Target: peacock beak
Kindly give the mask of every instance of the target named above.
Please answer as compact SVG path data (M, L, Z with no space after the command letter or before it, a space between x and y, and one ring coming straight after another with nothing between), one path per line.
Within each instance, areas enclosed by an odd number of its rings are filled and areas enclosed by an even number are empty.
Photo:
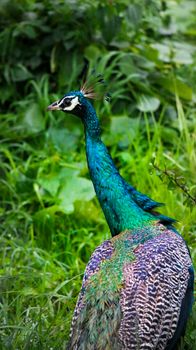
M47 107L47 110L60 110L60 108L58 102L59 101L57 101L53 103Z

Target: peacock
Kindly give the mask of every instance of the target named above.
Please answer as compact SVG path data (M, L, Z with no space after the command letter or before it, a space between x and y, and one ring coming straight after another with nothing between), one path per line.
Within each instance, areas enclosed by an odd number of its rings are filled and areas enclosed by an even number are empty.
M68 350L147 350L176 349L181 337L185 331L187 320L190 314L193 302L193 294L194 272L189 250L184 240L173 225L175 220L157 212L156 208L162 204L141 193L123 179L116 167L106 147L102 141L99 121L90 99L96 98L95 88L86 82L79 91L71 91L49 106L47 110L60 110L80 118L84 126L87 159L90 175L97 196L111 232L112 238L105 241L95 249L86 267L80 292L72 320Z

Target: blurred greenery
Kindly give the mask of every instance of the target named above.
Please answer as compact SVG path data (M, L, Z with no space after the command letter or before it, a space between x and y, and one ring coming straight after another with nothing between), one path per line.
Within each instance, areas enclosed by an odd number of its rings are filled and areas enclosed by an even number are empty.
M195 83L196 79L195 26L195 2L190 0L179 1L143 0L137 1L113 0L42 0L0 0L0 101L1 105L0 122L0 195L1 199L0 214L1 227L0 248L0 349L64 349L68 338L70 322L81 284L82 276L86 264L95 247L110 236L108 228L95 195L89 176L85 156L83 130L79 121L62 113L53 114L45 111L47 106L67 91L80 88L82 70L88 62L90 70L95 68L97 72L103 73L112 96L111 103L96 101L95 106L103 126L103 138L123 176L141 191L158 201L167 203L162 212L178 219L177 227L187 241L196 267L196 210L195 206L196 186L194 182L196 169ZM196 336L196 310L194 310L181 349L191 350L195 348Z

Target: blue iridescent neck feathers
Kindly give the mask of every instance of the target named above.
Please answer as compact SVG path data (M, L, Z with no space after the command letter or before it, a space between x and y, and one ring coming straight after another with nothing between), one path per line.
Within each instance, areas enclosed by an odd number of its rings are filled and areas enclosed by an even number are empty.
M90 174L96 193L110 229L112 235L115 235L126 229L131 229L144 226L150 222L155 221L159 221L165 224L166 226L171 224L174 220L158 213L153 210L161 204L141 193L127 183L125 181L120 175L106 147L101 140L101 132L99 122L94 108L90 102L81 91L71 91L58 101L55 102L47 108L50 110L58 109L75 115L81 119L84 125L86 141L86 150L87 158Z
M101 140L100 136L101 132L98 119L94 108L88 100L85 100L85 104L83 101L83 114L81 118L84 124L86 141L86 153L90 174L96 193L110 229L112 235L116 235L126 229L145 226L150 221L164 221L170 224L173 220L165 217L159 214L152 213L152 210L161 204L154 201L137 191L124 180L120 175L106 147Z

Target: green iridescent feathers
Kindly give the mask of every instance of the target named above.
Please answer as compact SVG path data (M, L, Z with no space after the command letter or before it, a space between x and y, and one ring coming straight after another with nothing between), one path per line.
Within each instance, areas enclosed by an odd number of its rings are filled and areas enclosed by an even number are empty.
M142 229L136 229L132 231L125 231L105 242L101 247L101 252L98 248L93 254L89 268L86 272L81 293L81 301L78 305L78 316L74 325L70 346L71 350L77 343L77 349L83 349L82 344L85 344L86 348L90 350L95 349L113 349L119 349L119 340L117 335L119 331L121 321L123 317L120 302L121 291L125 286L123 272L125 266L133 263L136 259L134 252L139 246L139 244L145 243L148 239L152 239L162 233L162 229L155 224L151 226L147 226ZM106 249L107 255L103 255L100 261L96 260L99 255ZM93 273L92 271L96 261L97 265ZM108 244L105 248L104 244L108 242Z

